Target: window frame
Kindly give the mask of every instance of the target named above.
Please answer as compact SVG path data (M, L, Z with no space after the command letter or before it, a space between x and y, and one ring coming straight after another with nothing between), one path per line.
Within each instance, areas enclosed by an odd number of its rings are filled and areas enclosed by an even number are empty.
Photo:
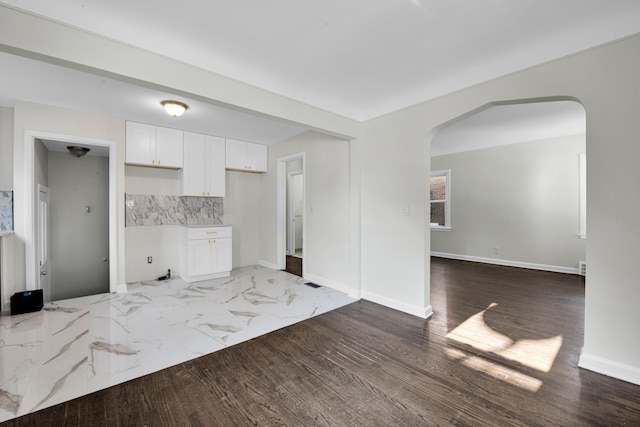
M429 183L429 190L431 189L431 178L444 176L446 180L445 187L445 199L443 200L431 201L431 191L429 191L429 215L430 229L432 230L449 231L452 229L451 218L451 169L447 169L445 170L441 170L431 171ZM433 203L444 203L445 213L445 223L443 226L431 223L431 207Z

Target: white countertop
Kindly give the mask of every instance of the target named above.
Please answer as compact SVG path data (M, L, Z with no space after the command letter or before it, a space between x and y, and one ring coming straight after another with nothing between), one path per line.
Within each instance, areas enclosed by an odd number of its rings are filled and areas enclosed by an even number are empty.
M10 235L14 233L13 231L1 231L0 233L0 237L7 236L5 235Z

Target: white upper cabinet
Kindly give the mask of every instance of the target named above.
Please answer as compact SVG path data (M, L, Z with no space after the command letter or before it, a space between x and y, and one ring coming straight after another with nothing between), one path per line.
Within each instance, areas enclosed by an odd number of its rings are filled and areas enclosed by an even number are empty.
M183 168L183 131L180 130L158 127L156 129L156 147L157 165L162 167L177 168Z
M182 193L185 196L216 197L225 197L225 140L222 138L189 132L184 132L184 165L182 173Z
M178 169L183 167L183 131L133 122L127 122L126 131L126 164Z
M263 145L228 139L226 141L226 168L230 170L234 170L252 172L267 172L267 146Z

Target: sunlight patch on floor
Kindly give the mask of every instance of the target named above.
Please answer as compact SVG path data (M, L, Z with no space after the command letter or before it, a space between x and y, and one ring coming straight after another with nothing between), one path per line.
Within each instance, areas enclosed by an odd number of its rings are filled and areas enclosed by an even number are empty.
M476 371L487 374L497 379L534 393L538 391L542 384L541 380L488 360L481 357L472 355L463 351L451 348L446 348L445 351L450 358L457 361L463 365Z
M542 385L542 381L494 361L494 357L483 357L482 354L499 356L499 358L517 363L525 367L544 373L549 372L563 343L562 335L541 339L527 339L515 340L491 328L485 321L484 316L487 311L497 306L497 303L491 303L488 308L470 317L450 332L446 337L451 345L459 348L447 348L446 352L449 357L458 361L468 367L491 375L497 378L534 392Z

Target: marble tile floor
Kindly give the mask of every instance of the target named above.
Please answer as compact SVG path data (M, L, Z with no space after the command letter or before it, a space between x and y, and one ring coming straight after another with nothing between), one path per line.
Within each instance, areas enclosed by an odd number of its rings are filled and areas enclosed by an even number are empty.
M127 294L103 294L49 303L40 312L0 317L0 422L91 393L239 343L348 304L356 300L340 292L325 287L315 288L304 285L302 278L287 273L255 266L235 269L230 277L188 284L178 278L163 282L154 281L131 284Z

